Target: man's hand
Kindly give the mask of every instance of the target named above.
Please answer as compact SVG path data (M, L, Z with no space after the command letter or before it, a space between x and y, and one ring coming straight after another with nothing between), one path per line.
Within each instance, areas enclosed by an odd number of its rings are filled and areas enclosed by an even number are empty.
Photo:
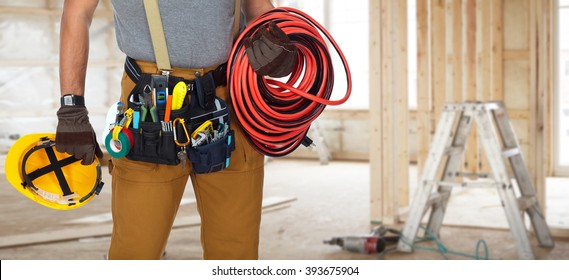
M289 75L293 70L296 62L297 54L297 47L292 44L287 36L272 20L268 25L259 27L259 30L250 38L245 38L244 43L249 62L257 74L262 75L266 75L277 78Z
M88 112L85 106L75 105L77 106L64 106L59 109L57 113L58 119L55 142L57 151L62 152L66 152L72 155L77 159L82 159L81 164L88 165L94 161L94 155L102 159L103 154L96 140L96 135L89 121Z

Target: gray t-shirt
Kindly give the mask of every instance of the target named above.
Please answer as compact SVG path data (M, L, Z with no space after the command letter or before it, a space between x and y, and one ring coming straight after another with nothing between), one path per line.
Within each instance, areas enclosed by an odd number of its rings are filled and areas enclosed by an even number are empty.
M200 68L218 65L226 61L232 46L232 35L234 16L234 0L163 0L158 2L168 49L172 67ZM146 61L155 61L154 53L144 7L142 0L112 0L115 17L116 38L121 51L134 59Z

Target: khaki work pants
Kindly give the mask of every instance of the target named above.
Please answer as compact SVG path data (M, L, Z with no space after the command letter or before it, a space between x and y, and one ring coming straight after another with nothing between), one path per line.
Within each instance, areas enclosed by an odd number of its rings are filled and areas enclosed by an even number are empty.
M170 166L129 160L125 158L113 159L112 180L112 202L113 230L108 259L159 259L163 254L189 175L193 186L201 219L201 239L204 259L258 259L258 250L264 168L263 156L252 147L244 136L233 111L231 117L231 126L235 131L236 147L231 155L230 166L225 170L214 173L197 175L191 172L191 164L188 159L185 169L181 164ZM204 69L185 69L175 68L171 75L194 80L196 71L203 75L214 68ZM121 102L128 105L127 98L135 84L123 73ZM137 62L144 73L159 73L155 63ZM217 96L228 101L227 87L218 87L216 91Z

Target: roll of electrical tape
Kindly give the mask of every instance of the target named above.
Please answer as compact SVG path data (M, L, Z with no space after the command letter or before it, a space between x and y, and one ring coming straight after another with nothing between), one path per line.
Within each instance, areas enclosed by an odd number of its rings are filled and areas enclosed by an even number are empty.
M134 138L132 133L130 130L122 128L121 133L124 133L128 137L130 144L131 149L134 145ZM115 148L117 149L121 149L121 143L118 141L110 141L115 144ZM112 128L109 133L111 135L114 128ZM105 145L106 147L106 142Z
M134 137L132 133L129 129L122 129L121 132L125 134L128 138L130 143L130 147L131 149L134 145Z
M132 143L128 136L127 135L130 131L125 133L123 132L119 133L118 140L112 140L112 133L109 133L106 137L105 142L105 146L109 154L114 158L121 158L127 155L130 151L132 145L130 144ZM132 139L132 133L131 136Z

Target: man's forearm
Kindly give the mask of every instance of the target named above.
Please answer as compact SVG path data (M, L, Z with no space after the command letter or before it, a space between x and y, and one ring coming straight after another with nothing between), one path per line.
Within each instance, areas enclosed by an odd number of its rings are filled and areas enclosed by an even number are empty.
M71 93L78 95L84 95L85 79L89 48L89 29L93 16L94 10L97 5L98 1L94 0L85 1L67 0L65 3L64 10L61 21L60 38L60 81L61 95Z

